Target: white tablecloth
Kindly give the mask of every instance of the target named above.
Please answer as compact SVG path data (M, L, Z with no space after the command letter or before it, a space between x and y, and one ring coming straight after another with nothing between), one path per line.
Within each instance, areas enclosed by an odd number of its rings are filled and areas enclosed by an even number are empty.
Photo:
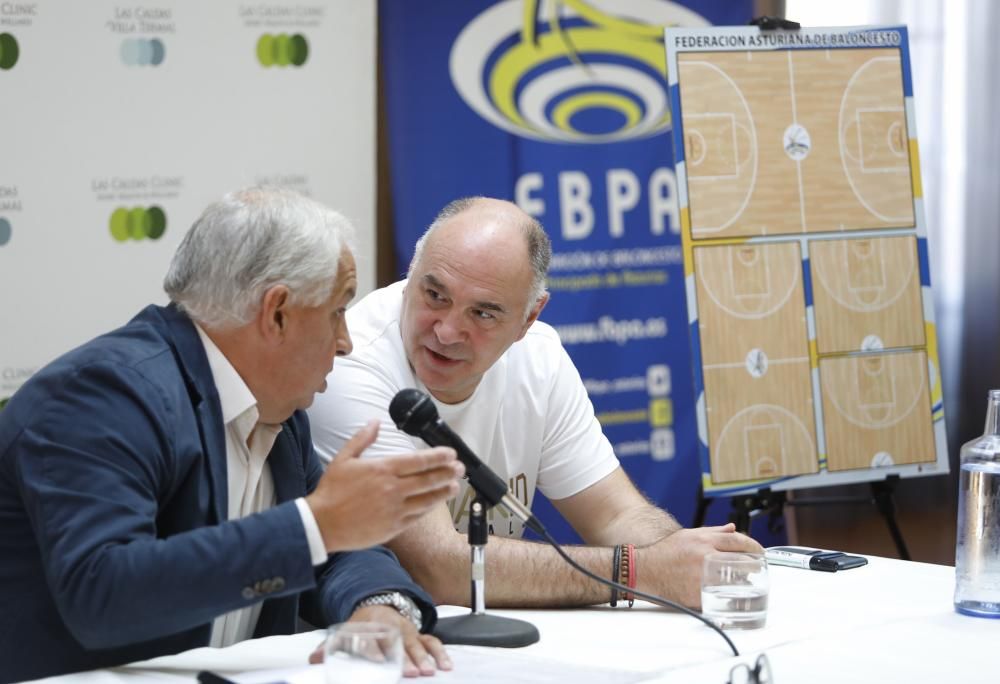
M768 654L776 683L915 682L1000 682L1000 621L956 615L952 606L954 568L872 557L868 566L834 573L773 566L767 625L762 629L727 632L742 654L735 658L719 635L689 616L638 602L633 609L601 607L570 610L489 611L531 622L539 628L541 641L525 648L508 650L477 647L449 647L456 665L453 672L439 672L434 680L451 683L604 681L703 682L722 684L735 663L752 663L759 652ZM244 682L267 681L275 673L258 671L284 668L292 681L323 682L321 668L303 668L311 651L319 644L323 632L248 641L225 649L204 648L123 667L48 679L59 684L118 684L138 682L190 682L199 670L210 670ZM441 615L463 614L467 609L442 606Z

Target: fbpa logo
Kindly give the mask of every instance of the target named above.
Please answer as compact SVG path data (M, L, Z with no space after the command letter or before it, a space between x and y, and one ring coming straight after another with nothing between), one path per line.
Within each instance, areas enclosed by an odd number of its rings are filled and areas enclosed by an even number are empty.
M19 46L14 36L8 33L0 33L0 70L9 70L17 63L19 56Z
M664 26L706 26L708 22L692 10L664 0L630 0L626 2L585 2L581 0L505 0L481 13L465 27L454 42L450 56L450 75L458 93L475 112L494 125L519 136L552 142L605 143L640 138L661 133L670 127L663 31Z
M122 41L120 53L123 63L128 66L159 66L165 58L165 45L159 38L150 39L140 38L128 38Z
M309 52L308 40L301 34L290 35L286 34L273 35L264 33L257 42L256 51L258 60L262 66L267 67L275 66L284 67L289 65L300 67L307 61Z
M12 233L12 228L10 223L5 217L0 217L0 248L10 241Z
M147 208L139 207L128 208L124 207L117 208L111 215L109 222L109 228L112 236L116 241L123 242L130 240L141 240L146 238L157 240L164 234L167 224L167 216L161 207L153 205Z

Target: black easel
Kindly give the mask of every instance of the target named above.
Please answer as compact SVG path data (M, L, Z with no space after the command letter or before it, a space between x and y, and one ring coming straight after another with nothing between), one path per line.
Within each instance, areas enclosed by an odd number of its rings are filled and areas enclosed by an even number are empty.
M433 633L445 644L459 644L514 648L526 646L538 641L540 637L537 627L526 621L490 615L485 612L485 546L488 540L488 525L486 517L487 503L478 494L469 505L468 539L471 549L471 602L472 610L470 614L439 619Z
M738 531L748 533L753 518L768 513L768 528L773 532L781 531L781 521L785 506L807 506L839 504L872 503L885 520L900 559L912 560L896 519L893 493L900 480L899 474L891 474L883 480L869 482L871 492L870 496L840 496L788 499L785 491L773 491L767 487L732 497L732 509L729 515L729 521L734 523ZM695 528L703 525L711 498L704 496L703 488L699 483L698 498L694 524Z
M749 25L757 26L762 30L797 30L801 28L800 23L778 17L765 16L761 16L750 20Z

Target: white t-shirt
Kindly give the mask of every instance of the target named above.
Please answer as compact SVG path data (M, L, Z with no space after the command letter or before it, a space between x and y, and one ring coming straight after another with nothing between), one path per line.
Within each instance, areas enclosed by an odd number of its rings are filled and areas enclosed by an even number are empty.
M434 399L441 418L467 443L471 450L509 485L510 493L530 508L536 487L551 499L562 499L580 492L613 472L619 466L611 444L603 434L579 374L551 326L536 320L522 339L512 345L484 375L472 396L459 404L444 404ZM369 294L347 312L348 325L355 348L350 356L337 359L325 393L318 395L308 412L314 444L321 458L328 461L356 431L373 418L380 418L381 426L377 441L365 452L365 456L383 456L427 447L423 441L396 428L388 413L389 404L399 390L412 387L428 392L415 376L405 356L399 321L405 280ZM523 525L501 505L490 510L490 530L496 535L520 537ZM473 492L465 481L457 498L448 502L456 529L465 531Z

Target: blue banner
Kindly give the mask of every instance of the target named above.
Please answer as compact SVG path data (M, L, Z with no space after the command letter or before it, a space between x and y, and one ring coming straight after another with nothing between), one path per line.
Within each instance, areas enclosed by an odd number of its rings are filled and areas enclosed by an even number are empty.
M649 498L669 509L685 526L692 523L698 491L699 469L689 341L663 38L664 26L745 25L752 16L753 0L678 3L659 0L582 1L382 0L379 10L397 260L402 269L409 261L415 241L445 203L462 196L483 195L510 199L541 221L552 239L554 252L549 284L552 297L541 318L556 328L583 377L603 427L626 471ZM559 538L573 540L568 528L540 498L535 510ZM724 520L727 508L716 504L709 520Z

